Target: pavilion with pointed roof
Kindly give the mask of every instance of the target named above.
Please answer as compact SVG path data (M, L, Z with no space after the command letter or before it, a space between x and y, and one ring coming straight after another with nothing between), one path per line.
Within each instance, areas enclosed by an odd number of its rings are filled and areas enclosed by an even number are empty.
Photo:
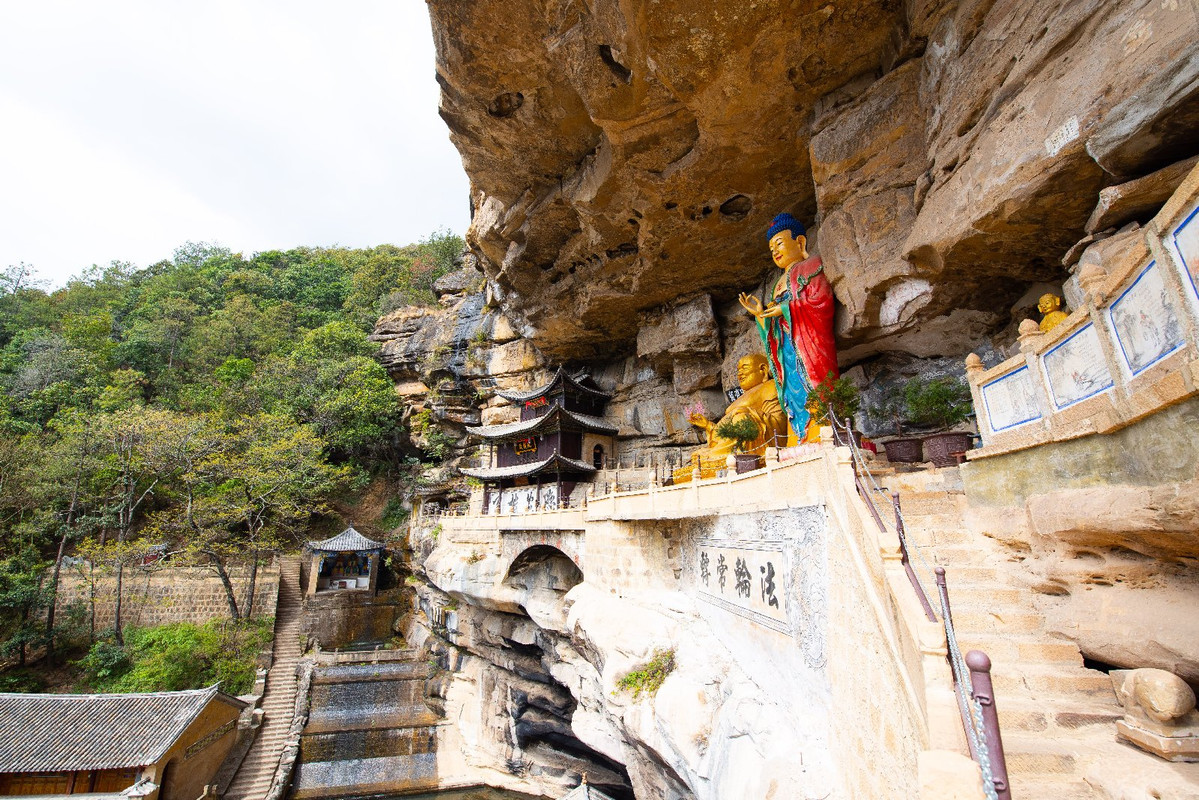
M309 596L330 591L359 590L374 592L377 586L379 561L385 549L385 544L366 537L351 526L335 536L321 541L308 541L306 548L312 555L312 562L308 571L307 592Z
M610 796L595 788L589 785L585 773L580 784L580 785L561 797L560 800L613 800Z
M617 428L602 418L603 410L611 395L600 389L588 376L573 376L560 367L548 384L532 390L521 392L497 392L498 396L520 405L520 420L510 423L466 428L468 432L481 437L490 447L487 467L461 469L462 474L482 481L484 488L483 513L518 513L531 510L560 507L580 482L588 482L613 454Z

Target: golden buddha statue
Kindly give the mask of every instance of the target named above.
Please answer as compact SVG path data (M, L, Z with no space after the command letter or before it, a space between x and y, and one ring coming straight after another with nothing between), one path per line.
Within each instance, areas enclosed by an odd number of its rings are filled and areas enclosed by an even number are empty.
M1042 333L1047 333L1067 318L1069 314L1062 309L1062 298L1052 293L1048 293L1041 296L1038 302L1038 309L1042 315L1039 327Z
M696 452L703 460L720 458L721 462L735 449L736 442L720 436L716 430L719 425L744 417L752 420L760 431L759 436L745 447L744 452L761 455L768 446L784 446L788 436L788 421L779 402L776 385L770 374L768 362L764 354L752 354L739 359L737 367L737 378L743 394L728 406L723 417L715 423L698 413L691 413L688 418L691 423L705 431L707 446Z

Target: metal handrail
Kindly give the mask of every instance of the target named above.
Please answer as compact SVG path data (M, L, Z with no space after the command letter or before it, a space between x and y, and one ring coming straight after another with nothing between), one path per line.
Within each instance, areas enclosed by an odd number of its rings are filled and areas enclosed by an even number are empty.
M933 570L940 600L942 622L947 644L947 654L964 729L972 758L978 763L982 775L984 792L988 800L1012 800L990 675L990 660L983 651L973 650L962 656L953 624L944 567L938 566ZM850 450L854 468L856 488L882 533L888 532L874 500L874 495L883 491L878 485L858 447L849 420L842 424L830 410L829 417L838 439L846 443ZM910 553L912 548L925 567L929 566L918 546L909 547L898 492L891 492L895 516L895 532L900 542L901 562L929 620L935 621L936 617L925 590L911 562Z

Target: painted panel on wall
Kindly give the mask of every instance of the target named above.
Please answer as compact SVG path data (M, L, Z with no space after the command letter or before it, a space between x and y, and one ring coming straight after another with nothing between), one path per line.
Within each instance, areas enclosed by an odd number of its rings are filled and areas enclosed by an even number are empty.
M1113 302L1107 312L1125 364L1131 373L1135 376L1183 346L1184 340L1180 319L1156 263L1152 261Z
M1110 389L1114 385L1113 380L1104 358L1098 334L1093 324L1089 323L1045 353L1042 362L1054 404L1060 410Z
M1042 418L1042 414L1036 401L1035 388L1030 370L1025 366L981 386L981 393L992 432L1005 431Z

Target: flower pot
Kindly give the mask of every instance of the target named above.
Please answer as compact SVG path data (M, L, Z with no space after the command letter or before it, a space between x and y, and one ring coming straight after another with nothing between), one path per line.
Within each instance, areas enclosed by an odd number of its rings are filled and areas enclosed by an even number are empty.
M740 474L761 468L761 457L755 454L736 454L736 473Z
M972 434L961 432L948 432L931 435L924 439L924 446L927 459L938 467L945 467L954 466L958 463L955 454L971 449Z
M835 445L840 446L850 446L850 437L845 430L837 426L833 426L833 437ZM862 434L861 432L851 428L848 433L853 436L853 443L860 449L862 445Z
M883 443L889 461L895 463L917 463L923 461L922 450L922 438L898 438Z

